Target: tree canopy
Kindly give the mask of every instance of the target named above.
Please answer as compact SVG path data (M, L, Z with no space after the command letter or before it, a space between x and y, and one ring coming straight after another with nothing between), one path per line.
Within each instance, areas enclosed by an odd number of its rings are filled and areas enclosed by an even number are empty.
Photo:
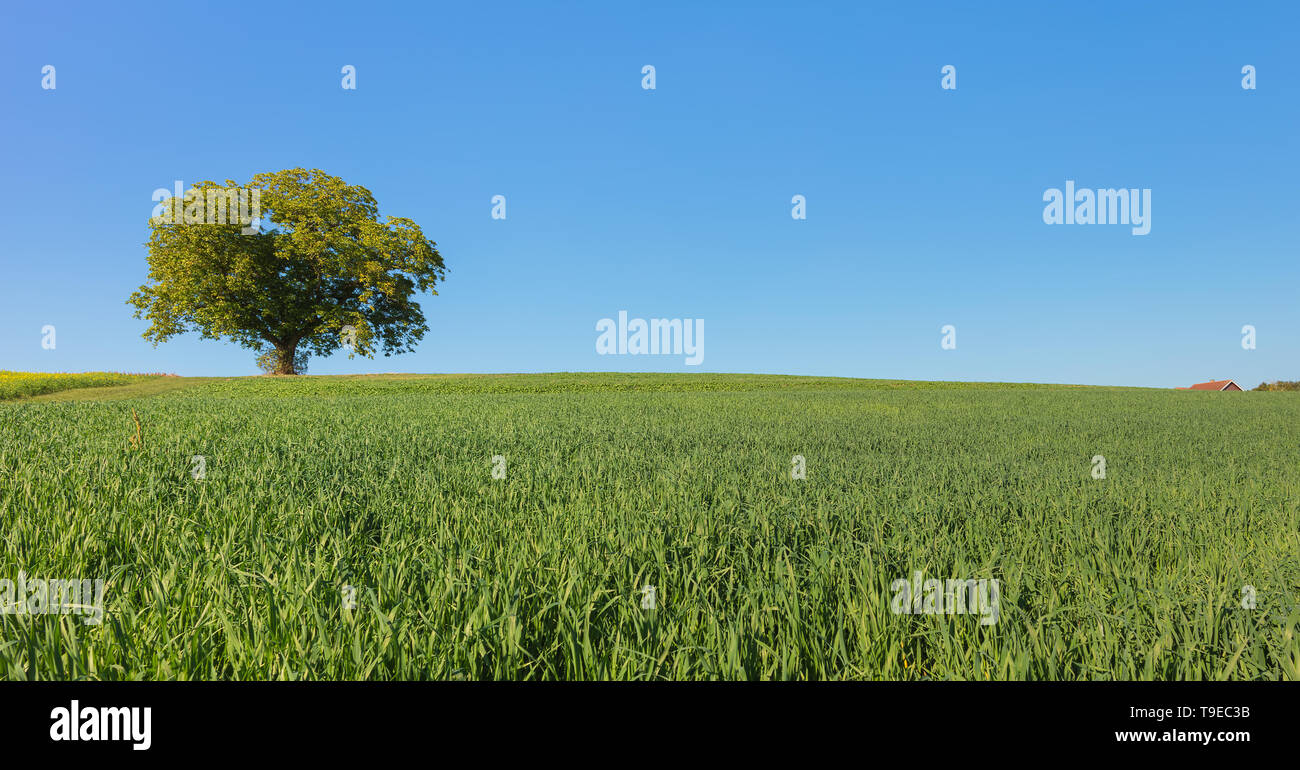
M229 180L222 186L207 180L187 192L185 216L151 217L148 245L149 281L129 297L137 317L151 321L143 336L155 345L192 330L209 339L226 338L263 354L277 374L296 374L309 353L324 357L342 348L364 356L410 352L428 329L420 306L413 298L417 292L434 291L446 268L435 245L411 219L388 216L382 223L371 191L320 171L299 168L255 175L242 189L259 191L260 213L254 224L191 222L189 203L212 200L241 185Z

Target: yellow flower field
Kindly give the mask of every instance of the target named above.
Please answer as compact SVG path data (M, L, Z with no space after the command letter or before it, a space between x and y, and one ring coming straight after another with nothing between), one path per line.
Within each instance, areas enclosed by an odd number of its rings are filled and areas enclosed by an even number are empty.
M105 372L61 373L18 372L0 370L0 400L26 397L78 388L100 387L126 384L162 375Z

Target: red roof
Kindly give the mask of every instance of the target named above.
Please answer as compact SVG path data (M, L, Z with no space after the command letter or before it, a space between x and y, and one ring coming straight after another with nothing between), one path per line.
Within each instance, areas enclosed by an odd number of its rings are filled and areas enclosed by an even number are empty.
M1230 385L1239 390L1242 389L1236 383L1229 379L1228 380L1212 381L1195 384L1187 388L1177 388L1185 390L1197 390L1220 391L1226 390Z

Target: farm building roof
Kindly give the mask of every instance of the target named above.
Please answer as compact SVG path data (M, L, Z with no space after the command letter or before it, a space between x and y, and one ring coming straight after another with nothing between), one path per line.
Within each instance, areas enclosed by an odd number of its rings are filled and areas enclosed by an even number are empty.
M1176 388L1184 390L1199 390L1220 391L1227 390L1231 385L1239 390L1241 389L1232 379L1225 380L1216 380L1202 383L1198 383L1186 388Z

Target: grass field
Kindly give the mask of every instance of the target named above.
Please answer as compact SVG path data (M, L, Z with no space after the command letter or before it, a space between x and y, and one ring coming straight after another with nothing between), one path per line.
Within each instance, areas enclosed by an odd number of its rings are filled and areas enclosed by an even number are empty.
M116 399L0 403L0 578L105 579L103 623L89 626L76 615L0 614L0 671L5 678L506 679L1298 679L1300 671L1300 395L713 375L394 376L239 378L116 395ZM995 624L973 614L895 614L892 584L919 571L928 579L998 579L1001 592ZM805 457L806 479L790 478L794 455ZM1105 479L1093 478L1096 454L1105 456ZM1256 607L1242 607L1244 586L1254 587Z

